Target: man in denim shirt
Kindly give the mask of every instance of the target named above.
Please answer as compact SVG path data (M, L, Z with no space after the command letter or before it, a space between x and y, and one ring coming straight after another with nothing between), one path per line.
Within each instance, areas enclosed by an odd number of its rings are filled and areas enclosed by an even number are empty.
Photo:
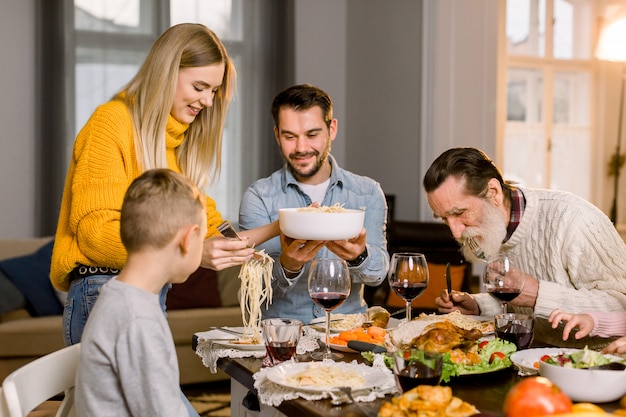
M307 324L315 318L324 316L324 311L309 298L307 287L308 273L311 261L317 257L338 257L347 261L352 281L351 293L347 300L332 313L363 313L368 308L363 298L363 285L377 286L382 282L388 270L389 258L386 248L386 201L380 185L373 180L341 169L330 154L331 144L337 133L337 120L333 118L332 101L324 91L309 85L298 85L289 88L276 96L272 105L275 136L286 164L269 177L256 181L245 191L240 208L239 223L242 230L251 229L277 220L279 208L305 207L317 202L321 206L329 206L339 203L346 209L365 209L364 228L358 236L347 241L313 241L297 240L281 235L258 246L275 259L272 275L273 302L263 313L263 318L280 317L300 319Z

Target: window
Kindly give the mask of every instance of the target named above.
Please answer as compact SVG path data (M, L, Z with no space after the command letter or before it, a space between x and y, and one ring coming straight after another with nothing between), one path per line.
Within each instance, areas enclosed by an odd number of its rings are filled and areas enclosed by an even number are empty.
M262 103L261 111L269 112L270 99L259 94L252 98L253 75L261 77L265 74L263 64L257 62L253 72L250 49L245 47L245 40L254 36L252 29L244 24L245 18L266 19L266 14L252 12L254 2L242 0L74 0L75 42L75 59L74 136L80 130L97 106L107 101L127 82L135 75L156 38L168 27L181 22L196 22L204 24L214 30L226 46L237 68L238 74L237 97L231 104L223 140L222 168L220 178L206 190L215 200L222 215L236 223L241 196L251 181L261 176L259 164L246 160L244 149L255 149L268 142L273 143L271 136L266 143L244 132L243 120L258 120L258 116L244 116L244 103ZM272 136L271 125L252 126L248 122L247 131L261 131ZM68 154L73 144L73 139L68 145ZM266 85L272 85L271 80L266 80ZM259 107L251 104L249 108Z
M589 200L591 196L591 110L589 105L592 94L592 66L593 0L507 0L506 15L506 119L503 145L504 153L503 169L506 177L532 187L552 188L571 191Z

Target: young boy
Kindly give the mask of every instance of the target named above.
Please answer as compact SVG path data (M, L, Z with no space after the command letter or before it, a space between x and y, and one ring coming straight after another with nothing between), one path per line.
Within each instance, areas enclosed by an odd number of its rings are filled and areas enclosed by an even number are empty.
M159 302L159 294L164 285L184 282L200 265L204 238L207 232L204 200L198 190L185 176L166 169L152 169L136 178L126 192L121 211L120 229L122 241L128 253L125 266L118 276L104 285L86 325L82 339L81 358L77 375L75 405L78 416L184 416L197 415L181 392L176 353L171 332Z

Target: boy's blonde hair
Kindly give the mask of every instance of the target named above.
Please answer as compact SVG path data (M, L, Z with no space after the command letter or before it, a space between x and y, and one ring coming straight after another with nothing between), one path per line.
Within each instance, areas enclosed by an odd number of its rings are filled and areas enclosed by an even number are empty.
M194 224L201 225L206 219L204 199L198 189L186 176L167 169L153 169L145 172L134 180L127 191L122 205L120 225L121 240L129 253L138 251L146 247L162 248L169 244L181 228Z

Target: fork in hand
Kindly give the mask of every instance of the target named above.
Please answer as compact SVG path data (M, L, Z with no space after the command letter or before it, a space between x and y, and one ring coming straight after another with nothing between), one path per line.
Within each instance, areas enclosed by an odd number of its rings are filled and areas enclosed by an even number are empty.
M467 245L470 250L474 255L475 257L484 261L486 261L486 257L483 250L473 237L468 237L465 241L464 245Z
M242 240L242 239L232 226L228 220L224 220L217 228L217 229L224 237L233 239ZM253 261L263 264L267 261L266 257L257 251L255 251L252 258Z

